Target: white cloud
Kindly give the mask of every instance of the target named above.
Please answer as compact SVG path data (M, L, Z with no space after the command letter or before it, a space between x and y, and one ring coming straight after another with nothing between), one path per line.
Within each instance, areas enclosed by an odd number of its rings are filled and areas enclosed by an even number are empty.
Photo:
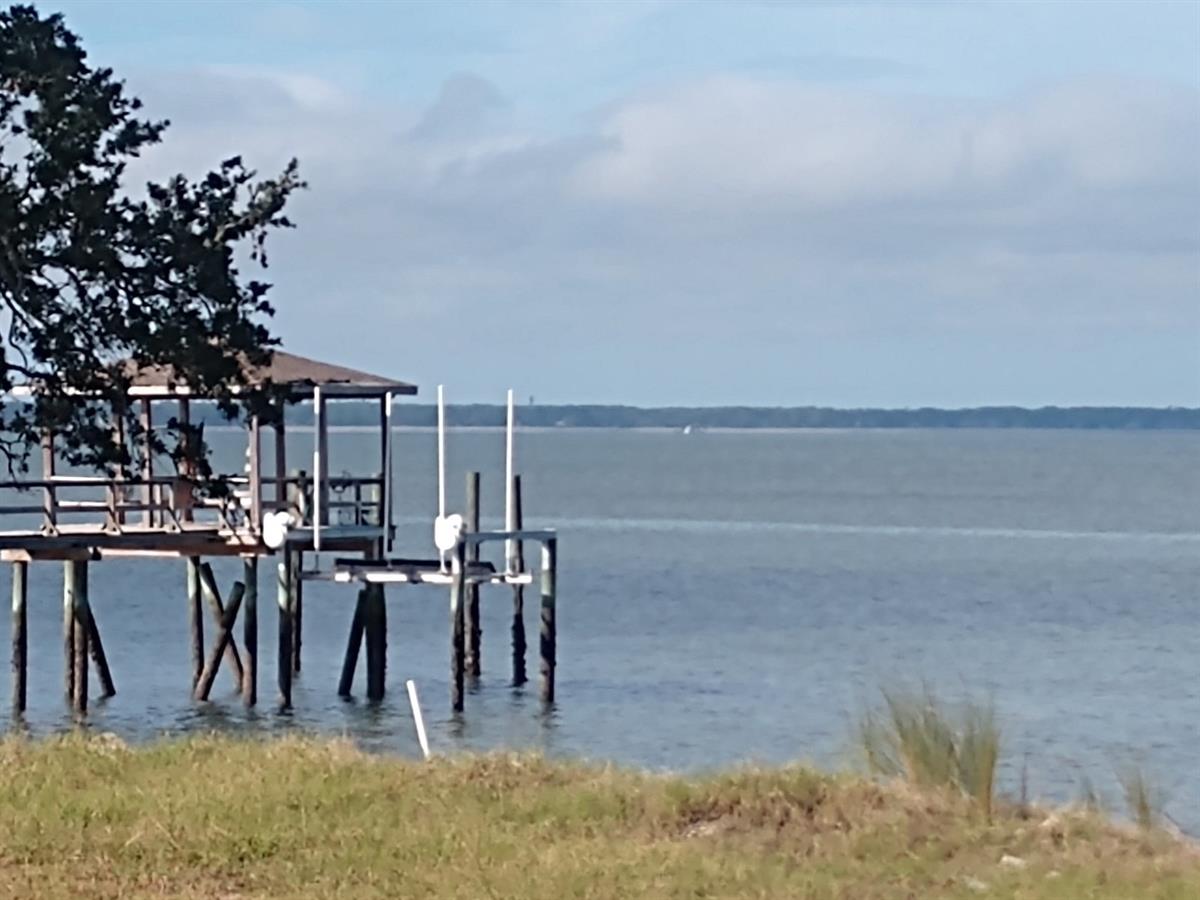
M336 356L341 343L329 328L329 310L356 311L378 325L360 339L358 364L391 370L399 333L405 362L395 374L429 381L444 363L447 335L521 333L548 348L527 373L566 385L563 396L629 399L634 371L692 370L699 390L707 377L736 389L758 362L784 378L790 359L828 358L837 342L933 334L994 349L1008 340L1018 354L1026 332L1053 341L1143 333L1200 333L1200 103L1195 92L1124 82L1076 83L1049 87L999 101L932 98L771 79L712 77L617 101L600 113L587 134L544 134L523 125L510 102L483 79L458 76L426 110L388 107L317 79L267 71L225 70L157 80L151 99L176 122L165 145L146 159L146 171L197 170L235 152L267 172L296 154L313 189L296 203L297 233L281 236L273 255L283 331L297 349ZM599 376L566 349L591 341L590 355L622 368ZM1162 383L1195 371L1195 358L1159 359ZM1200 398L1194 378L1163 402ZM482 366L461 376L473 387L495 381ZM794 377L822 383L798 361Z

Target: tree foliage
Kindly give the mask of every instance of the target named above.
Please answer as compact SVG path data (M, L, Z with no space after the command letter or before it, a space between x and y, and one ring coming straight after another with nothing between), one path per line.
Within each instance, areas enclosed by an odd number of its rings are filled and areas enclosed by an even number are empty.
M31 402L5 399L0 407L0 438L11 469L23 468L43 429L52 429L69 462L101 468L130 467L130 451L112 441L114 416L127 421L130 437L138 430L126 400L130 377L135 367L162 367L193 391L214 398L227 417L272 409L270 391L235 391L243 367L265 363L276 341L266 325L272 313L266 281L243 277L238 261L266 268L266 239L273 230L292 226L283 212L291 193L303 187L294 159L277 178L261 179L236 156L195 181L179 175L135 193L127 183L128 166L161 139L168 123L140 118L141 104L108 69L90 66L85 52L59 15L42 16L32 6L0 8L0 368L0 392L25 383L35 389ZM198 435L173 418L165 438L154 441L178 460L191 457L194 470L207 472L206 454Z

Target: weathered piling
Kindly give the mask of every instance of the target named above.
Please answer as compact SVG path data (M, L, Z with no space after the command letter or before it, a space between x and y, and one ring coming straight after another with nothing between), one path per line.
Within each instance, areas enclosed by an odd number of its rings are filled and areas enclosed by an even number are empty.
M453 712L461 712L464 706L463 695L465 656L465 618L464 611L466 595L466 548L463 542L459 541L455 548L452 560L452 580L450 593L451 641L451 704Z
M188 617L192 667L192 689L194 693L202 672L204 663L204 636L201 603L201 561L199 557L192 556L187 559L186 566Z
M243 669L242 691L243 701L247 707L254 707L257 702L258 634L258 559L254 557L246 557L243 562L244 595L243 600L243 647L245 654L245 663Z
M231 642L234 624L243 601L246 586L240 582L235 582L218 626L215 641L206 662L194 694L196 700L207 701L221 660Z
M541 698L544 703L554 702L556 657L556 608L557 538L549 538L543 544L542 554L540 636L540 654Z
M466 603L464 612L465 628L465 668L466 676L472 679L478 679L481 673L481 632L480 609L480 588L478 584L468 583L466 590ZM469 533L477 533L480 529L480 473L477 471L467 472L466 485L466 528ZM468 564L478 562L480 558L480 544L473 543L468 546L467 557Z
M363 639L367 588L363 587L358 593L353 615L349 637L345 653L337 692L340 697L346 698L352 695L353 681L361 646Z
M88 632L88 648L100 682L103 696L109 698L116 695L116 689L96 621L94 612L90 609L90 599L87 618Z
M63 566L63 638L64 660L64 694L68 703L72 703L75 694L74 681L75 632L74 627L74 560L65 560Z
M72 614L73 645L72 674L73 687L72 706L77 715L82 715L86 713L88 705L89 658L88 645L88 620L90 613L88 598L88 564L86 560L68 560L67 565L68 571L65 576L70 584Z
M226 611L210 564L205 563L200 566L199 573L202 592L208 604L216 627L221 629ZM241 692L243 683L244 673L241 658L231 632L223 646L223 650L234 682L235 690Z
M11 660L12 682L12 708L15 715L23 715L27 704L27 659L28 641L27 618L27 585L28 563L24 561L15 561L12 566L12 647Z
M524 620L524 584L513 585L513 602L511 632L512 658L512 683L517 686L525 684L527 680L526 669L526 636ZM514 475L512 489L513 524L514 530L521 530L523 526L521 491L521 475ZM516 572L524 572L523 541L517 541L515 547Z
M364 621L367 662L367 699L373 701L382 700L385 694L387 643L386 608L383 584L373 583L366 586L366 599L364 613Z
M293 673L298 674L301 669L301 652L303 629L303 581L301 577L303 566L303 551L298 551L293 554L293 572L291 585L292 599L292 625L293 629L292 652L292 659Z
M291 578L293 570L290 559L291 551L285 549L277 568L278 645L277 663L279 696L280 704L283 709L290 709L292 704L292 625Z

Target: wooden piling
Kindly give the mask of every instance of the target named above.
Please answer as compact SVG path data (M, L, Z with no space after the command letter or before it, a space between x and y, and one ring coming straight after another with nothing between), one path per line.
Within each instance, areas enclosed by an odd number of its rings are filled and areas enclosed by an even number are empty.
M455 548L452 563L452 582L450 592L451 636L451 704L453 712L461 712L464 706L463 697L465 653L465 619L466 555L465 544L460 541Z
M513 585L513 605L511 629L512 659L512 683L517 686L525 684L527 680L526 667L526 636L524 620L524 584ZM521 530L523 526L521 491L521 475L513 475L513 525L516 530ZM523 542L517 540L515 550L516 568L518 572L524 572Z
M225 610L211 565L205 562L200 566L199 573L201 589L209 607L215 626L220 628L225 616ZM234 683L235 689L240 692L243 686L244 670L236 644L231 634L225 644L224 651Z
M245 663L243 669L242 691L243 701L247 707L255 706L257 701L258 623L257 601L258 597L258 557L246 557L243 562L244 595L243 600L243 647L245 654Z
M186 567L188 615L192 668L192 691L194 692L200 678L204 664L204 636L201 603L201 561L199 557L192 556L187 558Z
M235 582L217 630L215 641L207 659L200 679L195 690L194 696L196 700L207 701L221 661L231 640L234 625L244 597L245 585L240 582Z
M12 681L12 706L14 715L20 715L24 713L27 703L27 656L28 640L26 607L28 563L24 561L15 561L12 566L12 650L11 659Z
M69 578L72 584L73 676L73 691L72 704L76 715L86 715L88 704L89 657L88 644L88 619L90 615L90 609L88 601L88 564L86 560L72 560L67 562L70 569Z
M75 694L74 683L74 645L75 641L74 622L74 595L75 589L73 560L65 560L63 566L63 637L64 659L64 679L65 697L68 703L72 703Z
M374 583L367 585L364 618L365 639L367 655L367 699L373 701L382 700L385 694L387 642L386 608L383 584Z
M466 588L465 623L465 671L468 678L478 679L481 673L481 634L480 611L480 589L478 584L469 583ZM480 472L475 471L466 473L466 528L469 533L477 533L480 529ZM480 547L478 543L471 543L468 548L467 557L468 564L478 562L480 558Z
M345 653L337 692L340 697L346 698L351 696L354 677L361 645L363 640L367 588L363 587L358 593L351 625L350 633Z
M290 709L292 704L292 631L291 576L292 572L291 551L285 550L277 567L278 647L278 683L280 704L283 709Z
M542 552L540 638L541 700L546 703L553 703L555 692L556 644L556 605L557 541L555 537L544 541Z
M298 674L301 669L301 658L303 610L303 581L301 577L303 566L303 552L299 551L293 554L293 573L291 585L292 602L293 610L292 616L293 628L292 657L293 673Z
M105 698L109 698L116 695L116 689L96 621L94 613L91 609L89 600L87 621L88 633L88 645L92 661L100 681L102 691Z

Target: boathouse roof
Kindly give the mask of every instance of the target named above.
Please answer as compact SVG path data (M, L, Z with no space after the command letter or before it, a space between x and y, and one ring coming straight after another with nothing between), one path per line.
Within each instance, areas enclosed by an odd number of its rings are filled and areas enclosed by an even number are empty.
M309 397L318 386L330 393L346 397L364 397L381 396L387 393L400 394L417 394L417 388L412 384L338 365L319 361L281 350L275 350L268 365L247 368L246 384L250 386L259 385L268 381L289 387L292 397ZM132 374L130 394L136 396L168 396L188 393L187 387L175 378L170 367L150 366L136 369Z

